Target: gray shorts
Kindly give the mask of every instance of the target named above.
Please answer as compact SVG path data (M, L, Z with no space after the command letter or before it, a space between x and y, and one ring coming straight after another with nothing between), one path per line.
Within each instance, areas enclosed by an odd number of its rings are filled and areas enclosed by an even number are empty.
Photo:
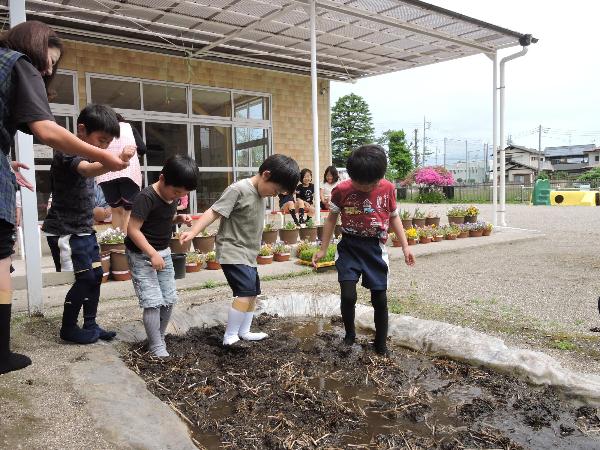
M131 272L134 287L141 308L152 308L173 305L177 300L177 295L174 275L175 275L174 269L171 257L171 250L168 248L158 252L163 258L165 262L165 267L162 271L157 271L153 268L149 257L142 253L138 253L127 250L127 255Z

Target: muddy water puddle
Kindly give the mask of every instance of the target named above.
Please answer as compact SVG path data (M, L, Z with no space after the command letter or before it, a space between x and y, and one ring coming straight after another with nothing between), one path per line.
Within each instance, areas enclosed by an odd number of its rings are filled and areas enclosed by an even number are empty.
M552 388L532 387L522 381L487 370L394 347L391 358L380 357L371 350L368 335L360 335L355 346L349 347L342 343L343 329L338 320L326 319L307 321L274 318L263 315L256 319L257 327L269 333L269 339L232 348L221 347L223 327L192 329L184 336L168 336L167 345L172 357L162 362L151 358L137 344L124 356L129 365L146 381L148 389L172 407L187 423L199 448L271 449L298 448L360 448L463 449L467 448L510 449L600 449L600 419L595 408L579 408L564 401Z

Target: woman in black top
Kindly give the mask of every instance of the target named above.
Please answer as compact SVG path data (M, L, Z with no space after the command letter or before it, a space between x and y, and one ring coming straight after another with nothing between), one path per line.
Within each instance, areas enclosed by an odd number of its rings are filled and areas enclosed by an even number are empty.
M312 184L312 173L310 169L306 168L301 171L300 177L301 183L297 186L295 194L296 198L296 204L299 214L299 224L305 223L304 213L307 212L306 221L310 220L310 215L313 215L315 211L313 204L314 204L314 184Z
M65 153L80 155L101 163L112 170L124 169L128 164L117 157L82 141L55 122L48 103L47 88L55 73L62 54L62 43L56 34L45 24L35 21L20 23L0 36L0 147L2 154L0 158L0 374L23 368L32 363L26 356L10 352L10 323L12 296L10 274L11 260L15 239L15 201L17 184L32 190L32 185L19 173L19 169L29 169L24 164L9 161L11 150L17 130L34 135L43 143Z

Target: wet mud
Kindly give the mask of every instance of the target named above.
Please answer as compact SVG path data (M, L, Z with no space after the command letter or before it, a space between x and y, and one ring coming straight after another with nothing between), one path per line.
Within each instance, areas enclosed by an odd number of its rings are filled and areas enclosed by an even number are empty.
M198 448L272 449L314 449L321 448L386 449L390 448L455 450L475 448L498 449L600 449L600 415L596 409L566 401L552 388L531 386L523 381L487 370L394 347L389 358L379 356L372 350L368 335L360 335L352 347L342 344L343 328L338 318L301 321L263 315L255 319L255 327L267 332L271 337L262 342L245 342L227 349L222 346L223 327L192 329L184 336L167 336L167 347L172 357L162 360L150 357L142 343L132 346L123 356L128 365L145 380L149 390L166 403L186 422Z

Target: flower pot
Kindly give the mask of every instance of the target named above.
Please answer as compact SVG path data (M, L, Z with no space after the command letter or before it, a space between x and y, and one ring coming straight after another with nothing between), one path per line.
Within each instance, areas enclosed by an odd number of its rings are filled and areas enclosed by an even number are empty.
M421 228L425 226L426 220L425 218L420 219L414 218L412 220L413 226L417 228Z
M458 235L457 237L460 238L465 238L469 237L469 231L461 231Z
M470 230L469 232L469 236L472 237L481 237L483 234L483 230Z
M102 283L108 282L108 278L110 273L110 251L105 251L100 254L101 260L101 265L103 270L103 274Z
M434 236L433 239L434 242L439 242L443 241L444 237L440 235L441 236Z
M306 240L310 242L313 242L317 240L317 229L318 228L315 227L311 228L300 228L299 233L300 240Z
M334 234L336 238L339 238L342 234L342 226L340 225L336 225L334 230Z
M175 274L174 279L181 279L185 278L186 270L186 253L172 253L171 258L173 263Z
M401 219L402 223L404 229L411 228L413 223L412 219Z
M206 269L209 270L220 270L221 268L221 266L219 262L215 261L207 261L206 264Z
M465 221L465 217L463 216L448 216L448 223L451 224L463 224Z
M102 253L111 251L120 250L124 251L125 249L125 244L123 243L120 243L116 244L100 244L100 248Z
M456 240L457 236L458 235L452 234L447 234L445 237L446 240Z
M258 257L257 255L257 262L259 265L263 265L270 264L273 262L273 255L263 256L259 255Z
M407 239L408 245L416 245L417 242L416 239Z
M438 217L430 217L425 219L425 225L428 226L435 225L433 226L438 227L440 223L440 218Z
M278 253L274 254L274 260L277 262L284 262L289 261L290 257L290 253Z
M270 231L263 231L262 236L262 242L265 244L273 244L277 241L278 235L278 230L272 230Z
M215 246L215 236L197 236L192 240L194 247L195 251L201 253L207 253L213 251Z
M419 239L419 243L424 244L431 243L432 239L431 237L423 237Z
M191 242L189 241L183 244L180 243L178 238L171 238L170 245L171 250L172 254L179 254L184 253L184 254L190 251L191 246Z
M392 246L395 247L401 247L401 241L399 240L392 240Z
M483 236L490 236L492 232L492 230L484 229L482 235Z
M185 267L186 273L191 273L198 272L200 271L200 267L199 263L186 263Z
M131 278L130 270L128 262L127 257L124 251L115 250L110 253L110 259L111 275L114 280L119 281L123 281L130 280Z
M322 241L322 240L324 225L317 225L317 240Z
M464 223L473 223L477 222L477 215L473 215L475 216L465 216L464 219Z
M297 229L291 230L287 230L281 229L280 228L279 233L281 239L285 244L290 245L296 244L298 240L299 230Z

